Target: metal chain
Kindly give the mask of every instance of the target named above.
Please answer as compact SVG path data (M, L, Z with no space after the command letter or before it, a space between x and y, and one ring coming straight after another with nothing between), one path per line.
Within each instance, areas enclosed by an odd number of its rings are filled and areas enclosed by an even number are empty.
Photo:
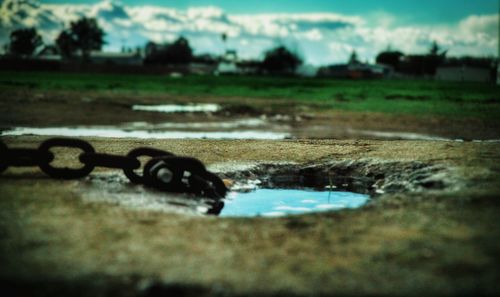
M167 151L146 147L135 148L125 156L97 153L90 143L83 140L71 138L51 138L41 143L38 149L20 148L9 148L0 140L0 174L9 167L37 166L45 173L51 177L59 179L75 179L82 178L88 175L97 167L102 167L118 169L122 169L124 173L132 183L141 184L167 192L190 193L209 198L213 207L208 213L218 213L223 204L220 200L226 196L227 189L222 180L216 175L208 171L202 162L196 158L177 156ZM56 147L69 148L76 148L82 151L78 156L78 161L83 165L79 168L61 168L55 167L50 163L56 158L51 149ZM144 165L142 177L134 171L141 168L141 163L138 157L146 156L152 158Z

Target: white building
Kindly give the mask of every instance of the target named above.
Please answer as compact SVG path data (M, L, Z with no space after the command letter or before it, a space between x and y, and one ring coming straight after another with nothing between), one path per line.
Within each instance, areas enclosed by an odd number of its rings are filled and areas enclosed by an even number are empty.
M448 81L457 81L480 82L491 82L492 79L491 74L491 70L488 68L484 68L464 66L445 66L437 68L435 79L439 80Z

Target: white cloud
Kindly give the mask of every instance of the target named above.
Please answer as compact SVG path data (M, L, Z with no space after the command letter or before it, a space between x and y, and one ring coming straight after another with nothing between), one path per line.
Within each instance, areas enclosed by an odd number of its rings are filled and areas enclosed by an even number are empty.
M225 18L225 14L224 13L220 8L211 6L207 6L209 7L196 7L188 8L187 13L186 13L188 18L191 19L221 19Z
M464 31L468 33L478 33L478 32L486 34L492 37L496 37L498 34L498 15L471 15L459 23L459 28Z
M93 5L55 4L40 4L34 1L4 0L0 8L0 43L6 43L11 30L21 27L33 26L39 29L46 43L51 43L63 27L82 16L96 17L106 32L107 50L118 50L122 45L131 46L144 45L148 39L157 42L170 42L181 34L189 39L196 52L201 53L211 52L220 54L225 49L220 37L223 32L228 35L227 47L236 49L240 57L253 58L261 56L262 52L279 42L291 45L304 56L307 62L315 64L337 63L346 61L351 51L356 50L360 59L373 61L377 53L389 46L407 53L421 53L427 51L431 42L435 40L453 55L496 55L498 38L498 15L472 15L457 23L434 26L419 25L396 27L398 17L379 10L364 18L360 16L331 13L295 13L240 15L231 15L216 7L192 7L186 10L180 10L166 7L148 6L128 6L112 1L106 0Z

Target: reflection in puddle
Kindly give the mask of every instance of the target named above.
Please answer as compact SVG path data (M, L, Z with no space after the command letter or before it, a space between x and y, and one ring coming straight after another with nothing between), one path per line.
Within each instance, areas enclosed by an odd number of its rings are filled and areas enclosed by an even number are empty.
M351 129L348 131L354 134L362 135L364 136L368 136L379 139L386 139L417 140L424 140L445 141L450 141L451 139L442 137L422 134L407 132L389 132L381 131L359 130L355 130Z
M193 112L216 112L220 110L220 105L216 104L196 104L184 105L169 104L165 105L133 105L131 110L142 111L147 111L167 113L172 113Z
M154 123L141 122L137 122L127 123L120 126L124 129L145 129L149 130L168 129L232 129L244 127L263 127L269 124L268 122L262 119L258 118L252 118L248 119L243 119L230 121L196 122L171 122L152 124Z
M337 192L302 190L280 189L259 189L247 193L231 192L225 201L225 205L220 215L224 217L241 217L264 216L270 217L317 212L350 208L356 208L365 204L370 199L368 195L349 192Z
M122 138L157 139L249 139L276 140L290 138L290 133L253 130L225 131L160 131L138 130L125 130L109 127L82 127L40 128L18 127L10 130L2 131L1 136L12 135L16 136L23 135L58 136L77 137L99 137Z
M254 217L258 216L271 217L319 212L361 207L369 200L368 195L349 192L300 190L288 189L264 189L258 188L250 192L230 192L224 200L224 206L220 214L221 217ZM205 215L211 207L211 200L193 195L162 192L139 185L132 185L123 174L109 173L95 173L78 182L79 186L74 189L86 202L95 202L108 203L121 206L129 209L142 211L143 210L196 215Z

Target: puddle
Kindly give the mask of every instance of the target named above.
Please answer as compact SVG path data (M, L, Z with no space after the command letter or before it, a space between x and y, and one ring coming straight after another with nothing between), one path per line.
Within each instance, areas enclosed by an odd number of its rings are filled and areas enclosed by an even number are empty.
M259 182L249 183L250 188L242 187L235 187L224 200L224 206L218 216L225 217L254 217L258 216L269 217L276 217L288 215L294 215L337 210L349 208L357 208L365 204L369 200L369 195L340 191L317 191L310 189L269 189L257 188ZM213 208L209 199L187 194L168 193L147 188L140 185L131 185L127 178L121 174L109 173L95 173L83 180L77 190L85 201L90 202L110 203L130 209L196 215L204 215Z
M452 141L452 139L429 135L415 133L409 132L389 132L381 131L361 130L357 130L349 129L348 131L354 135L369 136L378 139L383 139L406 140L422 140L445 141Z
M292 137L289 133L283 132L279 132L252 130L218 131L162 131L140 130L126 130L110 127L102 127L91 126L87 127L53 127L41 128L19 127L0 132L2 136L13 135L13 136L28 135L55 136L80 137L98 137L121 138L156 139L245 139L276 140L284 139Z
M271 217L337 210L348 208L356 208L365 204L370 196L351 192L302 190L292 189L266 189L256 188L258 183L252 183L252 190L241 187L235 191L231 191L224 200L224 206L219 216L224 217L253 217L258 216ZM206 214L211 208L209 200L191 195L161 192L138 185L131 185L124 175L112 173L96 173L86 178L78 188L84 200L90 202L101 202L115 204L129 209L200 215Z
M133 105L131 110L140 111L160 112L165 113L181 113L208 112L206 113L212 112L216 112L221 109L220 105L216 104L193 104L185 105L168 104L164 105Z
M221 178L229 178L234 182L221 210L212 200L193 195L168 193L159 191L138 185L132 185L123 174L109 173L95 173L86 178L75 190L81 194L84 200L95 202L106 202L137 210L148 210L164 212L173 212L197 215L218 214L223 217L275 217L359 208L367 203L371 198L375 199L385 193L400 193L434 191L461 191L464 187L463 181L453 168L413 161L409 162L383 162L375 160L342 160L310 165L292 164L224 164L210 167Z
M305 123L298 124L264 116L257 117L235 118L228 119L213 117L201 119L197 116L189 116L185 115L174 121L155 123L145 121L127 122L115 125L66 126L60 127L0 127L0 135L11 135L16 136L27 135L85 137L135 138L142 139L244 139L267 140L298 139L362 139L385 140L415 140L438 141L454 141L461 142L466 140L460 139L454 139L410 132L393 132L370 130L361 130L323 125L309 125ZM470 139L469 141L499 143L500 139L490 139L480 140ZM190 120L197 118L196 123Z
M58 136L79 137L99 137L122 138L157 139L248 139L277 140L291 138L290 127L286 125L271 123L263 118L242 118L233 120L219 121L215 120L209 121L191 122L187 121L155 123L143 122L131 122L110 126L78 126L56 127L20 127L8 128L2 131L0 129L0 135L12 135L16 136L23 135Z
M349 192L301 190L293 189L257 189L248 193L231 192L225 200L225 205L220 214L223 217L253 217L257 216L270 217L274 217L329 211L350 208L357 208L365 204L370 199L368 195Z
M174 122L160 123L154 124L146 122L138 122L126 123L119 126L125 130L132 129L157 130L166 129L233 129L245 127L265 127L269 123L262 119L258 118L251 118L249 119L243 119L230 121L208 122Z

